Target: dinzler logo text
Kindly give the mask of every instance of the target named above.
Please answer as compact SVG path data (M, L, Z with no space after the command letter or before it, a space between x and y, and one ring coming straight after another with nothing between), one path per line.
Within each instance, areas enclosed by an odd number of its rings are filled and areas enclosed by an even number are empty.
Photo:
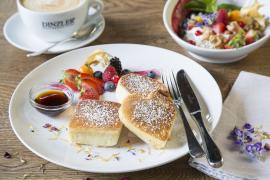
M75 17L62 21L58 21L48 22L42 22L42 27L46 29L58 29L63 28L67 26L73 25L75 20Z

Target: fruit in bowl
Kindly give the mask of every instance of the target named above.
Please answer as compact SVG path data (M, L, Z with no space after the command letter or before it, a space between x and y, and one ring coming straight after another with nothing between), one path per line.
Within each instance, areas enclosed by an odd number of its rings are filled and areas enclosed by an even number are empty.
M267 25L267 21L265 17L258 11L262 5L256 0L251 6L244 7L240 7L233 4L224 3L222 4L217 4L216 0L192 0L186 2L183 7L186 11L186 17L182 21L178 18L178 14L179 8L175 8L172 17L173 31L179 35L179 37L192 44L200 47L218 49L239 48L246 45L250 44L260 39L264 35L264 31ZM176 6L176 7L180 4L180 0Z
M164 8L163 17L165 27L176 42L187 50L188 50L191 55L200 60L217 63L224 63L236 61L243 58L266 42L270 35L270 30L268 20L270 14L267 9L270 9L270 2L263 0L244 1L228 0L216 1L218 0L168 0Z

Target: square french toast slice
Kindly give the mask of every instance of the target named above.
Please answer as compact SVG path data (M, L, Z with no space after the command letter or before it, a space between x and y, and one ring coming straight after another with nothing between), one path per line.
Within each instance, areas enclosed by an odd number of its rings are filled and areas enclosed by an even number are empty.
M81 100L77 105L75 112L73 116L69 122L69 138L72 143L83 144L98 146L113 146L117 144L122 128L122 124L119 118L118 111L120 107L120 104L114 102L97 100Z

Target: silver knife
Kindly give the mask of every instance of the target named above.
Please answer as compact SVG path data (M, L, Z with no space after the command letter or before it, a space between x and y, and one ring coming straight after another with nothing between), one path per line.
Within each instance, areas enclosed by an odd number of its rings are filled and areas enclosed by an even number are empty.
M177 81L181 95L182 98L190 114L196 121L195 121L198 127L203 141L202 144L206 153L206 155L209 165L216 168L221 167L223 163L223 159L221 153L219 149L213 140L210 136L203 122L202 116L201 113L201 109L195 94L188 80L187 75L184 70L180 70L177 74Z

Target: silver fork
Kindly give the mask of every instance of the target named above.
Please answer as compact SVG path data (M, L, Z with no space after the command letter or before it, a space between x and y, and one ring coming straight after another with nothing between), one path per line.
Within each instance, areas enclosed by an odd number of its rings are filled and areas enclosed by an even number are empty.
M178 87L173 73L172 71L172 76L173 78L170 77L168 81L168 78L162 74L161 77L162 82L166 85L177 109L183 121L184 127L186 134L189 150L189 154L194 158L198 158L204 156L205 154L205 153L197 140L187 120L182 108L182 101Z

